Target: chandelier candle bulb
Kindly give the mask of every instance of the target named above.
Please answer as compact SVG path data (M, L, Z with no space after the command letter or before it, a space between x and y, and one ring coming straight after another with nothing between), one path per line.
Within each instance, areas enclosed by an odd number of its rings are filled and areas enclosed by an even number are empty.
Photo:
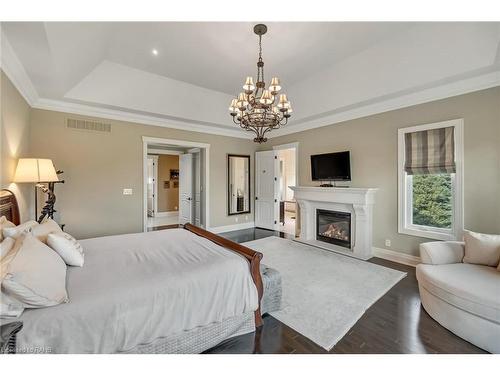
M237 99L232 99L229 109L230 113L232 114L236 114L238 105L237 103Z
M242 107L246 107L249 103L247 99L247 97L245 93L240 93L238 97L238 103L240 104L240 108Z
M247 93L248 94L252 93L255 88L253 81L253 79L250 75L249 77L247 77L244 85L243 86Z
M271 85L270 85L269 89L273 95L276 95L279 90L281 89L280 82L278 77L273 77L271 81Z
M264 90L261 98L260 99L260 103L263 104L268 105L272 103L273 101L273 99L271 93L270 94L269 90Z

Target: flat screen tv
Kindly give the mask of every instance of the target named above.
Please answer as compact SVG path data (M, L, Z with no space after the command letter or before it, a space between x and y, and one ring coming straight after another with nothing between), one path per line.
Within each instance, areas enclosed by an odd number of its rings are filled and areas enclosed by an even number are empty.
M329 153L325 154L311 155L311 161L312 181L351 181L350 164L350 151L344 151L342 152Z

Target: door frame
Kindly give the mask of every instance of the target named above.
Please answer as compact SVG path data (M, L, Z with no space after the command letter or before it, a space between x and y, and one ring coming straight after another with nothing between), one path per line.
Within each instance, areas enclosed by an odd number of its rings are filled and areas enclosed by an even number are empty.
M179 156L179 204L178 208L179 218L179 223L183 224L185 223L189 223L193 224L194 218L195 205L194 190L194 182L195 178L194 173L193 157L193 153L187 152ZM189 220L184 221L182 216L183 208L182 210L184 200L183 193L187 192L186 191L186 187L187 185L191 195L187 197L187 201L189 205ZM190 184L183 184L186 182L185 179L186 172L191 174ZM184 163L183 157L186 158L187 163Z
M276 197L276 193L278 189L278 184L277 173L278 167L277 150L271 149L273 150L262 150L254 152L255 161L254 172L254 195L257 199L257 194L259 190L258 185L260 182L260 175L257 171L258 165L258 159L257 154L260 152L272 152L273 156L273 217L273 221L272 230L278 230L279 228L278 222L279 216L279 203ZM256 218L257 212L257 202L254 202L254 215ZM255 218L255 225L257 228L257 223ZM268 227L264 229L269 229Z
M189 148L198 148L204 150L204 159L203 172L199 175L203 176L204 184L202 184L203 190L202 194L204 210L203 208L204 228L210 228L210 196L209 191L210 183L209 176L210 168L209 170L210 158L210 144L184 140L142 136L143 148L142 156L143 164L143 190L142 188L143 204L142 208L143 214L143 232L147 232L147 163L148 145L153 144L158 144L174 146L179 146Z
M299 142L293 142L291 143L290 143L278 145L273 146L273 151L277 152L281 150L294 149L295 157L295 186L300 186L299 183ZM276 210L275 212L275 220L278 224L275 225L275 230L279 230L279 208L276 214ZM277 189L279 185L275 184L275 189ZM296 226L295 231L297 234L297 228ZM298 207L298 205L296 202L296 207Z
M149 158L153 159L154 166L153 171L154 178L153 195L154 193L153 202L153 214L152 218L157 217L158 212L157 207L158 209L158 167L159 157L160 156L156 155L147 154L147 158ZM147 200L146 202L146 212L147 210ZM147 185L146 187L146 193L147 191Z
M273 150L277 151L281 150L290 149L294 149L295 151L295 177L296 185L294 186L299 186L299 162L298 164L299 156L299 142L292 142L294 143L290 143L278 145L273 146Z

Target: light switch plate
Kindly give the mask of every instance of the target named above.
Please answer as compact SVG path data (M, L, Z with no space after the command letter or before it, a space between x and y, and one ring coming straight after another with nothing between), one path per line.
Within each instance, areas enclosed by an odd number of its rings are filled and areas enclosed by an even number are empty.
M387 247L391 247L391 240L387 239L385 241L385 246Z
M133 189L129 188L124 188L123 191L123 195L132 195L133 193Z

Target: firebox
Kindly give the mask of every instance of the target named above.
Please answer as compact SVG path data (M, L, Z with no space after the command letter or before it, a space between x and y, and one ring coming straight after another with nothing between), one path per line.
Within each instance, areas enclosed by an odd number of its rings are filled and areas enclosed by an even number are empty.
M328 210L316 209L316 215L317 229L316 238L317 240L339 245L351 249L351 214L346 212L332 211Z

